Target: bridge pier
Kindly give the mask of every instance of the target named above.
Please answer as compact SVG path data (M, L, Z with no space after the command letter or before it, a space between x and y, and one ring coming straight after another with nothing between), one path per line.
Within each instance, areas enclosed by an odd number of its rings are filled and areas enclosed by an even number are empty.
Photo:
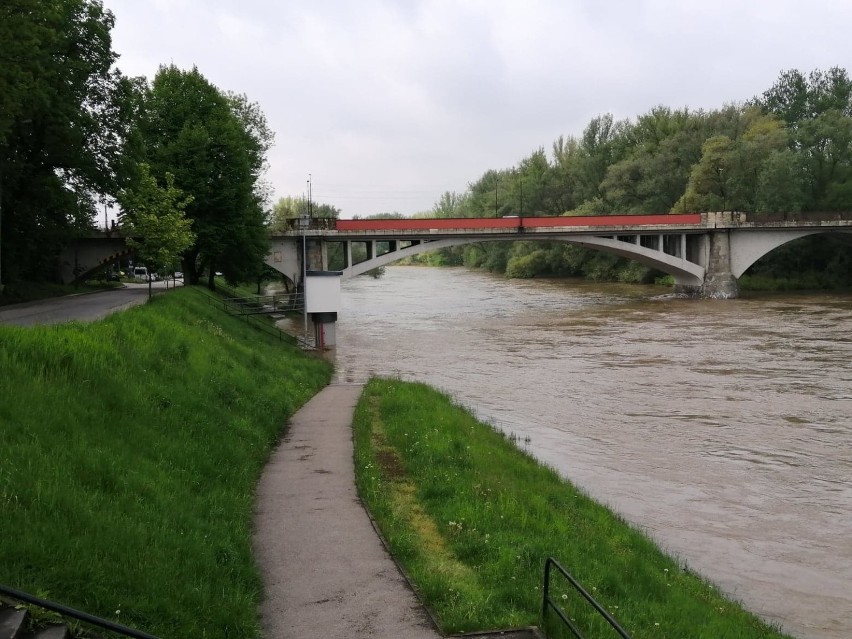
M675 284L675 292L695 297L715 299L734 299L739 297L739 288L737 280L732 271L731 260L731 246L730 233L729 229L710 231L708 235L708 244L704 279L701 285Z

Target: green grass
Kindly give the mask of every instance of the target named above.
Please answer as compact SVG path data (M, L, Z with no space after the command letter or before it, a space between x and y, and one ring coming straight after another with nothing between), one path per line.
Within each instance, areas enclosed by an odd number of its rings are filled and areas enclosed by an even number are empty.
M543 567L546 557L553 556L603 604L635 639L650 637L702 638L775 638L784 636L720 595L713 586L661 552L648 538L520 451L504 436L476 420L447 397L423 385L376 379L368 384L355 412L356 466L359 489L395 554L411 577L427 606L435 612L445 633L540 625ZM553 579L553 594L588 637L615 637L565 583Z
M165 637L259 637L258 610L261 586L251 549L252 509L257 478L290 415L330 380L330 366L221 312L198 290L187 288L154 297L153 302L95 323L33 328L0 327L0 582Z

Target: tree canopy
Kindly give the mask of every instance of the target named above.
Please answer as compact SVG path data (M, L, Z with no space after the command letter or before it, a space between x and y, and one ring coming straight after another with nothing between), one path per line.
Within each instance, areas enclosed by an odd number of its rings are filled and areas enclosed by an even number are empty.
M56 255L63 242L91 228L97 204L115 195L128 174L127 151L132 142L131 130L138 110L138 83L112 68L118 54L112 51L110 34L114 16L96 0L5 0L0 6L0 208L0 234L3 280L50 278L56 273Z
M174 178L169 172L165 176L165 186L160 186L150 173L149 166L143 163L140 167L140 179L133 185L121 191L118 198L123 210L121 217L122 227L127 236L127 244L135 249L141 262L154 269L172 268L182 255L194 242L195 236L191 230L191 221L184 216L184 209L192 200L192 196L187 196L174 186Z
M232 280L241 279L260 269L267 249L265 206L269 189L262 179L273 135L260 108L243 95L225 92L211 85L197 69L182 71L173 66L162 66L153 81L126 77L114 66L119 56L112 49L113 14L98 0L5 0L0 6L0 274L3 282L52 279L58 276L57 257L64 243L93 230L99 207L150 189L149 179L168 191L172 178L176 189L188 196L186 214L195 229L195 240L182 257L189 281L197 281L199 272L221 270Z
M197 283L202 272L206 270L211 282L214 271L222 271L229 281L249 281L262 266L268 247L263 185L260 180L265 167L265 154L272 142L272 135L259 108L242 96L224 93L208 81L195 67L187 72L172 65L160 67L146 95L140 129L145 161L151 165L152 174L160 179L168 173L173 174L175 186L193 198L184 211L192 221L196 240L183 256L183 272L189 283Z
M731 104L712 111L668 108L662 104L632 120L616 121L610 113L593 118L580 136L558 136L548 154L540 147L510 169L489 169L463 193L444 193L434 207L435 214L447 217L483 217L509 215L576 215L731 210L761 213L852 210L852 83L844 69L834 68L805 75L797 70L784 71L772 87L759 96L741 104ZM520 277L541 274L588 274L604 278L618 277L627 262L572 246L523 243L473 246L442 251L441 262L473 264ZM629 267L627 277L642 279L654 274Z

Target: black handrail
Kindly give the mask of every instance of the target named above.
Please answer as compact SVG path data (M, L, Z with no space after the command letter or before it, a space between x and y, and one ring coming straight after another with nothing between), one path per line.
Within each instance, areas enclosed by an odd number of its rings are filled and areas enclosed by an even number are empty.
M63 616L72 618L135 639L159 639L153 635L71 608L58 603L43 599L27 593L0 584L0 594L19 601L58 613Z
M549 606L553 609L559 617L578 639L584 639L580 630L562 610L550 596L550 574L551 566L555 567L568 581L593 607L623 639L633 639L619 624L582 586L575 578L552 557L548 557L545 563L542 612L542 625L544 629Z
M244 313L239 314L246 319L245 321L261 331L278 338L279 341L298 342L297 338L287 332L280 329L264 321L257 320L252 314ZM215 292L223 297L214 296L208 289L200 288L207 298L209 304L216 304L222 302L224 311L227 312L227 302L231 299L239 299L233 297L235 295L234 291L217 283ZM224 297L229 294L232 296L231 298Z
M225 311L233 311L239 314L266 314L302 310L304 302L304 296L300 293L284 293L262 296L238 297L227 297L222 301Z

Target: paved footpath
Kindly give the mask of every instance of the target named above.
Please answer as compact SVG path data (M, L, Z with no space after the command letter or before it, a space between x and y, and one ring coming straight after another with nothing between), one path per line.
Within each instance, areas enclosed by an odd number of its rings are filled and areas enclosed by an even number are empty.
M293 416L284 438L263 472L256 497L254 546L264 582L265 597L261 607L261 618L266 639L347 639L364 637L382 639L435 639L441 636L405 581L374 530L355 489L351 422L363 386L355 384L332 384L318 394Z

